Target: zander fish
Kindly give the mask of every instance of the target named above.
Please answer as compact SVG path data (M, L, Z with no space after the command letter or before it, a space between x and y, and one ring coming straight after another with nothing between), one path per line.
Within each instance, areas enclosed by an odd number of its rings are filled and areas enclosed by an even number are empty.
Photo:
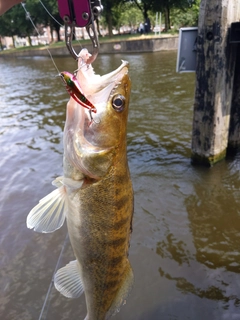
M84 63L84 50L80 55L77 78L87 99L96 107L97 111L93 118L89 114L88 110L80 105L71 97L67 106L67 116L64 131L64 155L63 164L64 176L56 179L53 183L58 188L41 200L37 206L32 209L27 218L27 226L39 232L52 232L60 228L66 219L70 240L76 259L57 271L54 280L55 287L65 296L71 298L79 297L84 291L87 305L87 315L85 320L102 320L107 319L116 312L125 300L133 284L133 273L128 258L129 241L132 228L133 200L133 193L127 158L127 144L126 140L128 109L130 93L130 80L128 74L128 63L124 60L118 69L104 76L95 75L91 66Z

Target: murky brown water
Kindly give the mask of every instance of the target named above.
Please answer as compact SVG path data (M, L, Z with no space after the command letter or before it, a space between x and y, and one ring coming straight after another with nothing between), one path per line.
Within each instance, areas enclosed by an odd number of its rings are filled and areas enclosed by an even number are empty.
M222 162L210 169L190 166L190 157L192 110L194 91L194 74L179 75L175 73L176 51L134 55L100 55L94 65L96 71L101 74L108 72L119 66L121 59L129 60L131 66L132 90L129 121L128 146L129 162L135 193L134 229L131 242L130 259L135 275L135 284L127 303L113 319L118 320L176 320L188 319L199 320L240 319L240 209L240 155ZM63 297L53 288L48 290L58 259L60 267L74 258L68 241L64 242L67 232L65 227L52 234L38 234L26 228L25 220L28 213L39 200L53 189L51 182L55 177L62 174L62 133L65 117L65 107L68 97L59 79L55 78L56 72L49 58L20 58L0 61L0 233L0 320L47 320L84 319L86 312L84 297L73 301ZM74 60L70 57L56 58L56 64L63 70L73 71L76 67ZM42 307L48 292L45 308ZM63 255L59 258L64 243Z

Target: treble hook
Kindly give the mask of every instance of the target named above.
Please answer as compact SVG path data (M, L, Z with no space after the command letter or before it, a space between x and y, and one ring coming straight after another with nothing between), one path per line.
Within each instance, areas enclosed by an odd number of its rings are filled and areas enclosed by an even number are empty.
M87 0L58 0L59 13L63 20L65 25L65 37L66 45L70 53L76 61L80 57L75 51L72 45L72 40L75 27L86 27L86 29L93 46L93 51L86 63L91 64L96 58L98 54L99 49L99 45L98 36L94 21L100 14L102 10L101 0L93 0L95 1Z

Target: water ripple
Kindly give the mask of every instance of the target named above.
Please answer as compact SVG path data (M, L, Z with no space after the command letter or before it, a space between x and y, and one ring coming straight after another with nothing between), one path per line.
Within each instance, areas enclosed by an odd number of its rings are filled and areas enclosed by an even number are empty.
M132 87L128 127L128 156L135 197L135 209L130 251L130 259L134 269L135 285L127 303L115 317L116 320L200 319L233 319L239 312L240 284L239 280L240 264L239 246L240 236L240 197L239 154L210 169L190 166L191 149L192 109L194 93L194 74L175 74L176 52L160 52L148 54L100 55L94 64L95 72L106 73L119 66L121 58L129 61ZM26 228L25 222L28 212L44 196L54 189L50 182L62 173L62 131L64 126L66 105L68 95L60 82L50 59L42 57L0 60L0 111L1 115L0 138L0 183L1 187L0 198L0 276L0 313L2 319L10 320L38 318L67 229L48 235L35 234ZM47 320L54 319L85 318L85 300L69 301L52 290ZM76 69L75 61L68 57L58 57L55 64L71 72ZM72 252L65 255L66 261L73 259Z

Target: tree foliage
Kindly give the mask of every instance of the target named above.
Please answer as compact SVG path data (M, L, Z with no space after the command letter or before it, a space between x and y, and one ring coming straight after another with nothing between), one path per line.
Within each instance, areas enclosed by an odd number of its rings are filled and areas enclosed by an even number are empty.
M156 16L156 12L162 12L162 15L165 21L165 31L168 31L173 23L178 26L196 25L198 17L199 7L200 0L102 0L103 12L100 22L102 25L105 21L108 27L109 35L113 35L112 29L114 27L118 29L123 25L127 25L134 29L141 22L142 22L149 16L153 25L155 22L154 16ZM40 3L39 0L26 0L25 8L30 14L31 18L36 26L50 27L51 31L56 30L58 36L58 40L60 40L60 24L63 24L62 20L59 15L57 1L55 0L41 0L52 16L49 15ZM36 32L29 19L26 19L26 15L20 3L0 17L0 35L12 37L16 35L20 37L27 36L30 40L30 35L36 35ZM39 28L39 33L41 33L41 28Z
M188 9L189 10L184 10L177 8L172 10L172 21L174 25L178 28L188 26L197 26L198 24L199 8L200 4L200 0L196 0Z
M108 26L109 35L110 37L113 36L112 30L114 25L115 26L116 26L119 20L119 12L117 9L120 4L124 2L123 0L102 0L101 2L103 6L103 11L102 15L105 19Z
M139 8L143 15L144 20L148 15L148 11L153 10L154 5L160 1L161 0L140 0L142 1L135 0L131 0L131 2L132 2Z
M162 12L164 16L165 20L165 31L168 31L171 27L171 23L170 19L171 15L171 11L175 9L179 9L179 11L185 11L185 12L196 2L198 2L198 0L131 0L129 1L134 2L136 6L140 9L145 19L149 12L149 11L154 12Z
M8 11L3 15L0 18L0 34L3 36L7 36L12 37L12 38L16 35L20 37L24 37L28 36L29 37L33 30L33 28L29 21L26 20L26 15L23 9L20 4ZM15 43L13 38L13 45Z
M15 6L8 11L0 17L0 36L11 36L9 37L17 36L22 37L28 36L30 40L30 35L36 35L36 31L29 18L26 14L21 4ZM58 36L58 40L60 40L59 30L61 26L51 17L49 15L43 7L38 0L26 0L25 3L25 7L31 18L35 26L49 26L52 30L56 30ZM59 14L56 0L48 0L46 3L47 9L56 20L61 21ZM41 35L41 27L37 30Z
M45 9L41 6L41 23L45 25L43 26L49 26L51 30L51 35L53 32L53 30L55 30L57 34L58 41L60 41L60 28L62 23L63 25L63 22L59 14L57 2L56 0L50 0L46 1L46 0L44 1L44 5L49 12L50 12L51 16L47 13ZM39 2L38 0L34 0L35 1ZM53 37L52 35L52 39L53 41ZM32 0L30 0L30 1L34 1Z

